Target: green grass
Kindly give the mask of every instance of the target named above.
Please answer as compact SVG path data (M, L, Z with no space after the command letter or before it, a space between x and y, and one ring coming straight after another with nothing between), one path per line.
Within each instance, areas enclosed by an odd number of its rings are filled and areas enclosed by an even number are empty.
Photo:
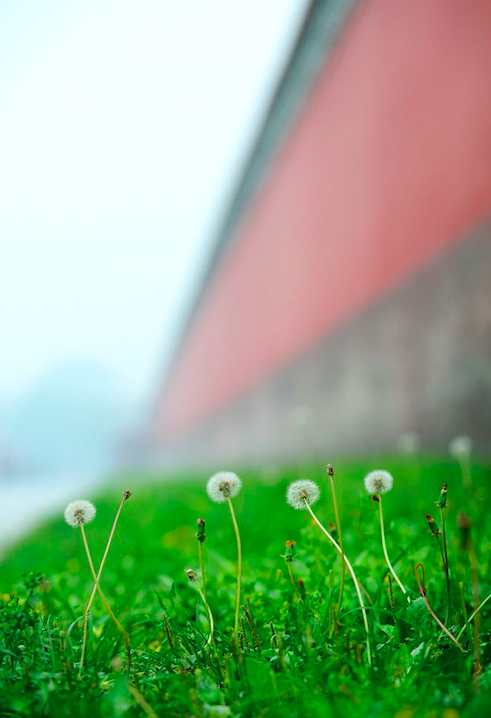
M340 626L333 631L333 610L338 596L340 565L338 556L305 511L295 511L285 503L285 489L297 473L270 468L263 476L242 473L243 489L234 502L242 535L244 561L243 604L250 607L257 636L253 637L248 621L240 652L233 652L230 642L234 619L236 545L227 506L210 503L205 490L206 475L156 482L139 475L120 478L94 499L98 514L86 531L96 563L102 553L123 488L134 492L124 508L101 582L115 613L131 635L132 674L124 672L124 644L97 597L94 603L87 661L82 677L77 676L82 638L82 616L92 585L79 530L68 527L61 517L26 537L0 564L0 716L105 717L120 716L220 716L306 718L378 716L454 718L487 715L491 706L491 602L482 609L480 645L481 675L473 678L472 628L462 635L463 654L433 622L418 592L414 570L419 561L425 565L428 602L442 621L445 615L446 587L437 542L429 532L424 516L429 512L440 524L439 511L435 506L443 481L449 482L449 503L446 511L452 596L448 627L455 636L473 605L469 553L461 549L456 515L463 508L472 516L482 599L491 591L491 493L489 464L472 465L473 496L464 493L458 467L453 462L384 460L373 463L340 462L335 468L345 549L373 603L369 611L374 664L371 671L367 664L363 624L353 584L347 574ZM400 578L412 596L409 606L395 584L392 606L380 539L377 506L362 488L363 474L380 464L394 474L394 489L383 498L389 555ZM195 521L199 516L206 520L207 593L216 624L219 666L206 643L208 632L206 614L194 588L188 583L184 570L198 567ZM326 475L320 466L301 474L318 482L323 492L315 510L325 525L334 519ZM293 571L304 583L305 595L302 601L290 581L283 554L286 540L296 541Z

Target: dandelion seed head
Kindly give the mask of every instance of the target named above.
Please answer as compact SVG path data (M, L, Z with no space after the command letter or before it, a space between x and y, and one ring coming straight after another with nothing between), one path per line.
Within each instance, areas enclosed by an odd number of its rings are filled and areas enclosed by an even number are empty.
M412 456L416 454L420 451L421 439L419 435L415 432L408 431L400 435L397 442L397 446L400 453L407 456Z
M207 483L207 492L210 499L218 503L223 503L230 499L234 498L239 492L242 486L242 482L235 472L225 471L217 473L210 477Z
M384 470L374 470L366 475L364 479L364 486L368 493L373 495L378 494L384 494L391 490L393 486L393 478L391 474Z
M91 522L94 518L96 514L95 506L89 501L85 500L76 500L70 503L69 503L65 510L64 515L66 523L75 528L83 524Z
M470 456L472 451L473 446L473 442L471 437L462 435L456 437L450 442L449 447L450 454L457 459L466 458Z
M310 505L314 504L320 498L320 491L316 483L307 479L301 479L290 484L287 490L286 499L287 503L294 508L299 510L306 509L306 503Z
M189 569L185 569L185 573L190 583L193 583L201 578L201 571L190 568L187 568Z

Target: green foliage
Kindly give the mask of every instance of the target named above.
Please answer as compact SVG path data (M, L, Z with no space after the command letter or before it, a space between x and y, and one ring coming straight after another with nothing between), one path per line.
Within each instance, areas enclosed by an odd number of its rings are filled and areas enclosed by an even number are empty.
M305 511L293 511L284 501L286 486L298 473L270 467L257 477L243 471L243 490L234 502L242 535L244 564L242 627L239 648L231 640L234 617L236 545L227 506L212 504L205 494L206 475L159 481L141 476L119 477L95 502L98 514L86 531L96 563L102 555L123 488L134 493L124 507L101 583L114 611L131 636L132 664L130 676L124 672L124 644L97 597L92 610L86 666L79 677L83 610L93 587L79 531L66 526L61 517L30 535L6 557L0 567L0 713L1 717L106 718L150 715L246 718L314 718L375 716L449 718L485 716L491 706L491 601L482 610L480 642L481 675L473 676L473 626L462 634L463 654L436 625L418 592L414 570L419 561L425 564L427 600L442 621L446 611L447 592L437 536L430 532L424 515L433 513L440 524L435 501L444 482L449 483L445 510L451 585L451 603L447 627L455 636L474 607L469 552L461 549L457 512L464 508L474 521L471 532L476 548L482 599L491 591L489 560L491 553L489 466L472 466L473 493L464 493L458 466L450 462L385 460L375 462L394 473L394 488L383 500L390 558L413 600L408 604L395 583L391 592L381 548L377 507L363 489L362 478L374 464L341 462L335 468L345 550L372 602L369 610L374 666L367 667L364 627L353 584L347 575L341 614L335 622L340 574L340 559ZM217 653L207 643L209 632L207 616L198 593L185 577L185 568L198 569L196 518L206 519L205 552L208 600L215 620ZM319 483L323 493L315 509L325 525L334 520L328 483L322 466L301 472ZM285 552L286 540L296 543Z

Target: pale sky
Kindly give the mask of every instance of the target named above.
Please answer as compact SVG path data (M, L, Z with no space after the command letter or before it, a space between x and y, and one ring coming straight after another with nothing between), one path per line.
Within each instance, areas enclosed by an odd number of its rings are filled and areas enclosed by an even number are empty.
M171 349L210 250L215 228L291 46L307 2L302 0L19 0L0 2L0 397L16 397L56 365L75 360L93 360L114 372L132 398L144 400L150 396Z

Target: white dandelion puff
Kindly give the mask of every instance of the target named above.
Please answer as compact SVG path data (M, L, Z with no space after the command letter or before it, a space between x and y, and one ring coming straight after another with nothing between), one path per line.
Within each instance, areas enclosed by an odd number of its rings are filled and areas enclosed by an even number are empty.
M449 447L450 454L454 457L458 459L467 458L471 455L473 446L473 442L471 437L462 435L456 437L450 442Z
M217 473L210 477L207 483L207 492L210 499L218 503L223 503L230 499L234 498L239 492L242 486L242 482L235 472L225 471Z
M373 495L376 494L384 494L390 491L393 486L393 478L390 473L384 470L374 470L366 475L364 479L364 485L367 492Z
M77 500L70 503L66 508L64 514L65 520L67 524L75 528L82 524L86 524L92 521L96 514L95 506L90 501L84 500Z
M306 509L306 503L310 505L314 504L320 498L320 490L316 483L307 479L301 479L290 484L288 488L286 497L287 503L296 509Z
M193 583L198 580L201 579L201 571L190 568L186 569L185 568L185 573L190 583Z
M210 499L218 503L228 503L237 543L237 582L233 639L238 644L239 627L242 572L242 553L240 533L232 500L238 494L242 486L241 479L233 472L227 471L223 471L215 474L210 477L207 483L207 492ZM212 622L210 617L210 627L211 633L213 633Z

